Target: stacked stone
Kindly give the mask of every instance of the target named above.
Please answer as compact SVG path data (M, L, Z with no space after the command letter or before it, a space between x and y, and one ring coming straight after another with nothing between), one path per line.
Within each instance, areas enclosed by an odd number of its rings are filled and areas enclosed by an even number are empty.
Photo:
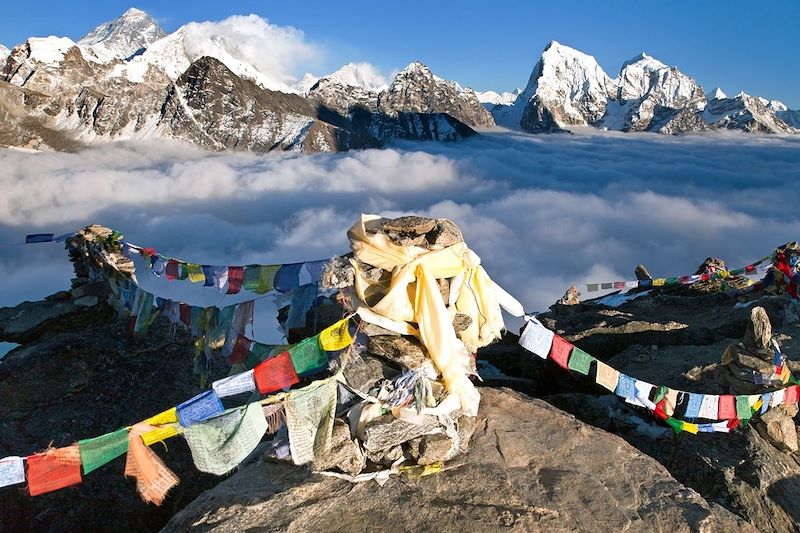
M331 452L316 463L314 468L323 469L337 468L349 474L355 474L378 467L388 466L401 458L419 465L426 465L449 460L466 451L474 428L475 417L464 416L457 410L451 413L437 416L421 414L413 421L402 420L387 412L368 421L354 441L345 422L337 419ZM425 346L414 336L405 335L362 321L359 327L360 349L356 356L342 362L344 376L349 386L363 393L380 398L393 389L392 381L407 371L413 371L425 377L427 408L437 405L446 397L446 391L438 376ZM450 220L408 216L391 220L383 219L370 224L369 231L385 233L393 243L402 246L418 246L433 251L464 241L460 229ZM354 282L354 272L348 256L329 263L323 276L323 285L327 288L338 288L343 296L349 294ZM376 281L391 278L391 272L359 262L359 268ZM457 334L472 324L469 316L456 313L452 323ZM443 299L448 302L451 279L438 279L438 283ZM423 385L417 385L416 394ZM475 364L472 357L472 370Z
M746 332L742 340L727 347L722 357L722 364L716 370L716 378L730 394L760 394L785 386L780 382L758 384L754 382L754 375L771 376L774 371L773 361L774 353L772 345L772 327L766 311L763 307L753 307ZM783 404L771 408L758 419L753 421L753 425L761 435L781 450L793 452L798 450L798 438L794 418L798 412L798 404Z

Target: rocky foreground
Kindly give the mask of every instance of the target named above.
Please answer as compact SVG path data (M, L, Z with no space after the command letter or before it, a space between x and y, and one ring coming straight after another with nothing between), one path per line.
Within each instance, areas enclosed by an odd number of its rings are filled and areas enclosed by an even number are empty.
M345 527L358 531L390 527L402 530L566 530L800 531L800 462L790 434L774 435L765 420L724 434L674 435L644 411L636 411L580 376L574 376L522 350L512 334L479 352L479 368L490 362L505 375L486 373L481 405L468 451L436 469L415 468L392 476L382 488L373 481L355 484L270 458L269 443L263 445L234 473L222 478L196 472L184 439L173 439L159 453L182 480L161 508L140 502L131 481L122 476L122 458L86 477L81 485L32 499L22 486L3 488L0 524L13 531L158 530L212 529L329 530ZM109 431L184 400L200 391L192 370L190 339L183 333L173 337L166 321L157 322L146 336L135 336L104 302L103 284L81 283L44 301L0 309L0 340L21 343L0 362L0 455L24 454ZM755 304L765 308L774 335L790 358L800 350L787 298L756 291L745 295L722 286L666 289L612 308L593 301L556 306L540 319L572 342L624 372L649 381L692 391L716 393L729 392L732 383L721 358L727 347L747 337Z

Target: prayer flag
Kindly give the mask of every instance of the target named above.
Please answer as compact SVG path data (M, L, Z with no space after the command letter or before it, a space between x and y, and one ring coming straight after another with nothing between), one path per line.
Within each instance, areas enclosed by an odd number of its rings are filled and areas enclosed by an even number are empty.
M701 394L689 393L689 399L688 404L686 408L685 418L695 419L699 417L701 405L702 405L704 395Z
M14 456L11 456L0 459L0 487L8 486L25 482L24 462L22 457Z
M786 389L782 389L775 391L772 395L770 402L770 407L775 407L784 403Z
M251 340L241 335L237 335L233 348L228 358L228 361L231 365L244 363L248 357L250 353Z
M201 471L218 475L222 475L232 470L254 450L266 432L268 427L262 407L259 403L255 402L243 407L233 409L206 421L188 428L183 432L190 449L195 466Z
M205 281L204 282L204 286L215 286L217 281L216 277L216 273L212 266L206 265L201 266Z
M651 410L655 410L655 403L650 399L656 386L652 384L639 380L635 380L635 395L636 405L640 405Z
M535 322L529 321L524 330L519 340L519 344L529 351L544 359L547 358L551 348L554 336L553 332L541 325Z
M683 429L683 422L680 420L676 419L672 417L668 417L665 421L674 431L675 433L679 433L684 430Z
M47 452L27 457L27 476L30 495L35 496L53 491L76 484L81 483L81 474L80 459L76 462L66 462L60 459L60 454L56 453Z
M281 265L250 265L245 268L243 281L243 285L245 289L259 294L263 294L273 289L275 277Z
M30 234L26 236L26 244L35 243L41 243L50 242L53 240L54 234L50 233L48 234Z
M253 369L217 380L212 383L212 388L217 394L217 396L221 398L246 392L250 392L256 389Z
M711 420L717 420L717 417L719 409L719 395L704 395L701 404L698 417Z
M179 303L179 311L180 319L181 323L188 327L191 325L191 306L184 303Z
M791 404L798 403L798 385L792 385L786 389L785 398L785 404Z
M284 352L260 363L253 369L256 384L258 389L261 394L266 394L282 390L287 389L300 381L294 368L289 352Z
M696 424L683 421L682 424L682 430L688 432L692 434L697 434L699 430L698 425Z
M219 399L213 389L199 394L192 398L180 404L176 407L178 419L182 427L188 427L195 423L200 422L223 411L223 407Z
M330 449L336 405L337 391L337 383L335 378L329 378L323 381L317 382L291 393L285 403L285 412L290 444L292 459L295 464L303 464L308 463L319 457Z
M625 288L625 282L623 281L613 282L613 288L616 289L621 289Z
M128 448L128 428L121 428L123 429L94 438L78 441L78 445L80 453L84 476L127 452Z
M125 477L135 477L137 490L144 501L158 505L162 503L170 489L179 483L178 478L144 442L141 437L155 428L144 423L140 423L133 426L129 433L129 449L126 460Z
M668 389L664 397L664 411L668 416L672 416L675 412L678 400L678 391L670 389Z
M293 290L292 299L286 323L286 327L290 329L295 328L303 328L306 324L306 316L309 310L312 308L317 296L318 287L316 283L306 284Z
M749 420L752 416L752 411L747 396L736 396L736 417L742 420Z
M152 272L155 276L160 277L165 274L167 264L167 260L160 256L157 255L152 257L152 261L151 268Z
M167 279L171 281L178 279L180 274L179 269L179 264L175 259L170 259L167 263L165 270L165 274Z
M329 262L326 260L318 260L304 263L304 267L308 274L311 282L316 282L321 281L325 266Z
M571 355L568 364L568 368L584 375L588 375L590 371L592 362L596 359L579 348L573 347Z
M550 358L563 368L568 369L568 362L572 345L564 338L558 335L554 335L553 338L550 354Z
M721 420L729 420L737 417L736 401L736 397L732 395L721 395L719 398L719 410L716 419Z
M179 434L180 427L176 424L169 424L154 429L142 434L141 439L146 446L150 446Z
M178 422L177 414L177 410L176 406L166 410L145 420L145 423L152 426L156 426L165 424L174 423Z
M587 291L590 292L595 292L599 290L599 284L595 283L591 283L593 284L587 284Z
M190 263L186 265L189 280L193 283L204 282L205 278L202 267L198 264L192 264Z
M228 268L228 283L227 294L235 294L239 293L242 287L244 276L244 268L239 266L233 266Z
M601 283L601 289L604 290L612 289L613 287L613 283Z
M274 287L279 292L286 292L299 286L299 273L303 263L294 263L281 265L276 274L274 280Z
M760 413L763 414L767 411L769 407L771 402L772 395L771 391L767 393L763 393L761 396L762 403Z
M652 286L656 287L660 286L664 286L666 282L666 279L664 278L658 278L653 280L652 281Z
M349 332L349 319L343 319L323 330L319 335L319 343L323 350L328 351L337 351L345 348L352 344L352 338Z
M596 383L602 386L613 393L616 389L617 385L620 376L619 372L601 361L597 360L597 368Z
M288 351L296 372L302 374L311 371L326 367L328 360L327 355L321 350L318 337L314 336L306 339L290 347Z
M628 403L636 405L641 405L636 401L635 379L622 373L619 373L617 385L614 391L616 395L624 399Z

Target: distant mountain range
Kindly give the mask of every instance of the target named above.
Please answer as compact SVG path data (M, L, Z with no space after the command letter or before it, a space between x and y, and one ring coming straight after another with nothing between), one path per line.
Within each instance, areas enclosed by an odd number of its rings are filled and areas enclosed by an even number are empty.
M584 126L624 131L650 131L669 134L725 128L754 132L800 134L800 114L777 102L742 94L729 99L718 90L707 95L692 78L644 54L624 64L619 76L611 80L592 57L555 42L549 43L535 67L525 90L509 93L477 92L436 76L423 64L415 61L387 81L368 64L348 64L321 79L309 74L294 84L277 79L232 53L231 44L205 35L190 23L167 35L147 13L131 8L120 17L97 27L77 42L60 37L32 38L10 50L0 45L0 145L41 149L72 150L95 143L129 139L178 139L206 148L256 151L285 150L312 152L377 147L395 139L448 141L464 138L498 125L534 133L558 132Z

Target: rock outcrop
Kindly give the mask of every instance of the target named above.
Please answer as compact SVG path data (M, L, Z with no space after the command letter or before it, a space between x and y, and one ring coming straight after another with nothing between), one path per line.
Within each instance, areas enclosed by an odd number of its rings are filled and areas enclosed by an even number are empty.
M163 530L176 532L198 527L230 532L253 529L289 531L376 530L390 525L397 531L443 530L584 531L632 530L637 531L756 531L756 528L675 481L662 466L619 439L582 423L547 404L510 391L485 389L470 453L435 474L420 477L413 471L391 477L381 489L371 483L354 484L267 460L258 460L205 494L175 516Z

